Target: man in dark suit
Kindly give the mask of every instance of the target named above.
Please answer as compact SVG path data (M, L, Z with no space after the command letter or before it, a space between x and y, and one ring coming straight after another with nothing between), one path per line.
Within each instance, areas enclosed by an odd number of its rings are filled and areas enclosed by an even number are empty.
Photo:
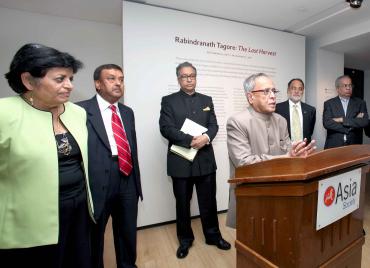
M335 86L339 95L324 102L323 120L323 124L327 131L327 135L325 143L325 149L330 148L353 144L362 144L363 136L363 128L368 125L368 115L365 101L358 98L352 97L352 90L353 86L350 76L344 75L337 78L335 82Z
M287 90L288 100L277 104L275 112L279 114L284 117L287 121L289 135L292 141L302 140L307 137L307 144L309 144L313 133L316 120L316 110L314 107L307 104L301 101L304 93L304 84L302 80L298 78L295 78L289 81ZM295 108L298 113L297 122L294 118ZM297 128L296 129L295 124L297 124Z
M124 90L123 73L121 68L114 64L107 64L98 67L94 73L94 78L97 95L91 99L77 103L87 111L88 142L89 174L97 224L93 227L92 242L92 251L94 267L100 268L104 267L103 261L104 235L105 229L109 216L112 216L112 222L116 255L117 267L136 267L136 241L138 198L142 196L138 161L134 114L130 108L117 101L123 96Z
M219 249L226 250L230 249L230 244L222 238L219 228L217 213L216 188L216 164L213 149L211 142L215 137L218 130L218 126L211 97L195 92L197 72L195 66L185 61L176 68L176 73L180 87L179 91L170 95L163 97L161 105L161 109L159 122L161 134L169 141L167 159L167 174L172 177L173 189L176 200L176 219L177 235L180 245L176 254L178 258L182 258L186 257L194 239L193 231L191 227L190 206L194 184L196 189L201 220L203 231L207 244L216 245ZM187 118L207 128L206 132L196 136L192 136L181 131L180 130L186 118ZM184 147L197 149L198 151L192 162L172 152L170 148L173 144Z

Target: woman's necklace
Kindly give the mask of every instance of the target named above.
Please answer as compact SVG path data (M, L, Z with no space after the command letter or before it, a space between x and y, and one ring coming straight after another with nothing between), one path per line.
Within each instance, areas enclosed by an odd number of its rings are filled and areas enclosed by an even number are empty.
M61 139L61 143L57 143L59 142L56 140L58 151L58 153L62 154L66 156L70 155L72 148L71 144L69 142L68 138L65 133L62 133L63 137Z
M62 133L63 137L61 139L61 143L58 143L58 141L56 138L57 150L58 148L58 153L62 154L66 156L70 155L72 148L71 144L70 144L67 135L66 137L66 132L64 132ZM59 114L58 112L57 123L57 127L58 131L61 130L61 126L60 121Z

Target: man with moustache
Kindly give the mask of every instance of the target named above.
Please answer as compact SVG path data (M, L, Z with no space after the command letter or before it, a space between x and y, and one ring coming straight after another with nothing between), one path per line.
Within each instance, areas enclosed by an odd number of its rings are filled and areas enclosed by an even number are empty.
M276 105L276 95L279 91L275 87L274 83L270 77L263 73L258 73L252 75L245 80L244 85L245 94L249 104L249 108L230 117L227 122L227 142L229 157L231 164L231 177L234 177L235 169L239 167L251 164L276 158L289 157L304 157L312 153L316 148L314 145L315 141L312 141L306 145L307 139L291 143L287 127L287 122L281 115L274 113ZM231 227L235 228L236 209L235 192L234 194L235 185L231 185L230 192L229 208L227 218L227 225Z
M176 71L177 79L181 89L177 92L162 98L160 117L159 122L161 134L169 141L167 159L167 174L172 177L173 189L176 200L176 220L177 236L180 244L176 254L178 258L185 258L194 240L194 235L191 227L190 206L194 184L196 189L203 232L207 244L214 245L223 250L227 250L231 248L230 244L222 238L219 228L217 213L216 188L216 163L212 145L212 141L216 136L218 129L212 98L208 96L195 92L197 72L195 67L190 62L184 62L177 66ZM198 136L193 136L184 133L180 130L186 118L187 118L207 128L206 132ZM192 147L198 150L197 154L192 162L170 151L172 144L188 148Z
M123 268L130 267L136 267L136 242L138 198L142 196L138 161L134 114L131 108L118 102L124 93L124 75L120 66L113 64L106 64L98 67L94 73L94 81L97 94L91 99L77 103L87 111L88 142L89 174L97 224L93 227L92 240L92 252L93 266L97 268L103 268L104 231L110 215L112 218L113 230L117 267Z
M314 107L307 104L301 101L304 93L304 85L303 81L299 78L295 78L289 81L287 90L288 100L277 104L275 112L279 114L284 117L287 121L289 135L292 141L300 141L306 138L308 143L311 141L311 137L313 133L316 120L316 110Z
M354 144L362 144L363 138L363 128L368 125L368 119L369 119L366 106L366 102L358 98L352 96L353 83L350 77L346 75L342 75L337 78L335 82L335 86L337 90L338 96L324 102L323 121L324 128L327 130L327 135L324 149L330 148Z

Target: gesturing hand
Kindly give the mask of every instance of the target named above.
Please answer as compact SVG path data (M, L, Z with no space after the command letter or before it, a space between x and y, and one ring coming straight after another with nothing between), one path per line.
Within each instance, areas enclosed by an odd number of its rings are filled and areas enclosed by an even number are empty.
M306 145L307 140L306 138L302 141L294 142L292 143L292 147L288 154L289 157L305 157L311 154L316 150L315 141L316 140L312 140L309 144Z

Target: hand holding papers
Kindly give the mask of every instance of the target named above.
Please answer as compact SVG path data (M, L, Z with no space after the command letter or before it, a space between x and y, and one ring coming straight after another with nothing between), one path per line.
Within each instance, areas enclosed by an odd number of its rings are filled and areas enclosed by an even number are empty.
M172 145L170 148L170 151L192 162L195 157L196 154L198 150L193 148L190 148L190 149L176 145Z
M187 118L186 118L183 125L180 130L186 134L192 135L193 136L197 136L201 135L208 130L208 129ZM198 150L193 148L188 149L188 148L183 147L175 145L172 145L170 149L172 151L171 152L175 153L184 158L192 162Z
M197 123L187 118L186 118L181 129L180 130L186 134L192 135L193 136L197 136L201 135L208 130L208 129Z

